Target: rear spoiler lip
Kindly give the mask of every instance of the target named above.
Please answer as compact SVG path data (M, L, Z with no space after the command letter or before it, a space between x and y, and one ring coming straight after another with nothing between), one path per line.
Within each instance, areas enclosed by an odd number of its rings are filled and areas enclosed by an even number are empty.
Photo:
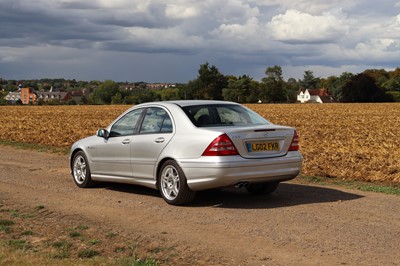
M272 129L257 129L253 131L255 132L263 132L276 131L276 129L274 128Z

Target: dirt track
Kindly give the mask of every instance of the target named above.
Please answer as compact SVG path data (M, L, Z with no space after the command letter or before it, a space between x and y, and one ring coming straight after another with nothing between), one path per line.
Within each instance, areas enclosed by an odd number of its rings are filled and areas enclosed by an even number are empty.
M68 170L68 156L29 151L0 146L0 201L7 205L32 206L45 205L48 210L68 219L83 219L101 226L104 230L114 229L128 237L141 237L149 243L153 241L164 246L173 246L179 255L173 264L225 265L400 265L400 197L380 194L333 188L302 185L295 182L284 183L270 196L250 196L243 190L235 190L231 189L198 193L196 200L190 207L175 207L167 205L162 199L157 191L141 187L115 184L104 184L92 189L79 189L73 182Z

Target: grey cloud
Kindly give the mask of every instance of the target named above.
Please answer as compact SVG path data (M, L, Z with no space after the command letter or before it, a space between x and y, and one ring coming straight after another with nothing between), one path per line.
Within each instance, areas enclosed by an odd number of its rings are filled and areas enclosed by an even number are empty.
M97 1L86 1L82 2L78 1L74 1L72 2L61 2L60 4L60 8L63 9L82 10L88 10L97 9L99 8L97 3L95 2Z
M186 81L196 76L196 70L188 78L186 64L197 66L207 61L232 74L248 74L255 77L263 76L265 68L271 65L280 65L284 67L323 66L341 69L347 65L375 65L393 67L400 55L400 18L395 18L400 12L400 6L394 0L372 1L347 1L341 0L326 2L315 0L304 0L294 1L286 0L188 1L134 0L104 1L39 0L35 1L21 0L0 0L0 73L6 76L18 71L17 62L30 61L32 66L43 71L37 74L62 73L63 66L67 73L73 73L92 78L95 73L102 75L111 72L119 79L131 72L117 70L121 67L136 70L135 75L145 75L145 71L139 68L140 63L161 72L153 72L153 79L166 79L160 66L173 64L175 70L167 73L174 75L177 81ZM85 65L76 60L66 61L68 57L81 59ZM28 55L39 50L40 54ZM116 66L115 71L109 66ZM92 70L91 65L98 71Z

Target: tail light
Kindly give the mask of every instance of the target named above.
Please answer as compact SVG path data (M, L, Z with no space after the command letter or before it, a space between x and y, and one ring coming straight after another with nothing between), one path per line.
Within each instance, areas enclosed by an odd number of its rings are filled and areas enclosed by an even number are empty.
M299 149L299 135L298 135L296 130L294 130L294 134L291 144L289 148L289 151L298 151Z
M231 139L225 134L218 136L214 141L211 142L211 143L203 153L202 156L221 156L238 155L238 152Z

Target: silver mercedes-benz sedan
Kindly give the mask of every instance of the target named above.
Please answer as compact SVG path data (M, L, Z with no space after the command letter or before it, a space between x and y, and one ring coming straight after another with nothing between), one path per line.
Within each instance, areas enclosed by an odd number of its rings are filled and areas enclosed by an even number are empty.
M184 101L150 102L134 106L122 114L106 128L98 130L95 136L91 136L78 141L72 145L70 156L71 173L77 186L83 188L92 186L96 181L127 183L158 189L166 202L173 205L189 204L194 198L196 191L234 186L244 187L251 193L272 193L278 186L279 182L295 178L301 170L302 157L299 151L299 136L294 128L273 124L246 107L233 102L201 100L186 100Z

